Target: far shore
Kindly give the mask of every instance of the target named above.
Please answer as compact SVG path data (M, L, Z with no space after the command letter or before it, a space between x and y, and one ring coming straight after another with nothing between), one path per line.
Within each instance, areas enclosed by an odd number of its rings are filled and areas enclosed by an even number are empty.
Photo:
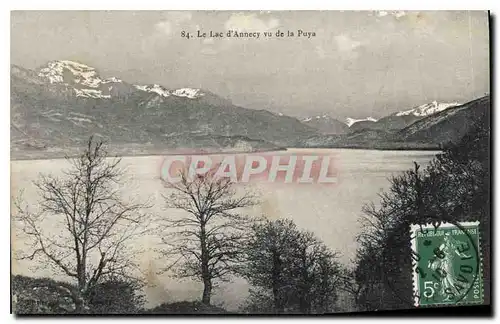
M213 149L196 151L197 149L193 149L193 151L175 151L176 149L169 148L163 149L156 149L137 151L133 149L125 150L127 149L119 150L110 146L109 157L124 157L157 156L163 156L187 154L199 155L222 154L243 154L256 153L280 151L285 151L288 149L278 147L270 149L263 149L246 151L240 150L230 151L232 150L219 150ZM10 160L13 161L34 160L38 160L75 158L83 148L77 148L73 147L68 149L69 152L56 151L52 152L39 150L11 152Z
M290 149L344 149L363 150L386 151L441 151L443 148L436 146L428 146L422 145L421 147L415 146L410 147L408 146L376 146L362 145L344 146L341 145L337 146L325 146L291 147L287 148L283 147L279 147L266 149L245 150L218 150L213 148L204 150L198 149L192 149L192 151L180 151L176 149L168 148L161 149L159 148L141 149L110 146L110 157L116 156L121 157L162 156L188 154L202 155L239 154L262 153L267 152L282 151L286 151ZM77 157L81 148L77 147L70 148L64 148L66 152L61 150L55 151L33 150L11 151L10 161L61 159Z

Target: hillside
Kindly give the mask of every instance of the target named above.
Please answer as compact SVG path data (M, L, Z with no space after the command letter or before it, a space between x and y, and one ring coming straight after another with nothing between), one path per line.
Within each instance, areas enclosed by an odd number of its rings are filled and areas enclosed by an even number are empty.
M455 141L466 132L472 121L478 118L489 118L489 96L465 104L433 102L389 115L377 120L372 118L347 120L347 124L327 115L311 117L302 120L265 110L248 109L234 105L228 100L203 89L187 88L171 89L159 84L133 84L114 76L102 77L95 68L73 61L53 61L36 70L29 70L15 65L11 66L11 150L13 159L59 157L76 152L91 134L100 137L108 142L112 151L118 154L160 154L181 149L206 150L214 152L275 150L286 147L343 147L389 149L424 149L439 148L444 143Z
M246 146L252 149L268 149L291 145L291 141L299 137L307 137L318 133L315 129L305 125L295 118L272 113L268 111L247 109L233 105L227 100L202 89L183 88L179 89L168 89L157 84L151 85L138 85L125 82L115 77L102 78L95 69L79 63L68 61L55 61L35 71L16 66L11 66L11 138L13 157L32 151L37 155L50 154L80 146L92 134L100 136L114 146L140 145L168 148L177 145L188 145L188 148L207 144L211 148L226 147L228 141L221 139L236 136L233 141L241 147ZM186 137L180 142L179 137ZM169 143L172 138L178 139Z
M420 105L410 109L397 112L383 117L378 120L371 118L363 120L355 120L351 119L349 130L353 132L364 130L382 130L390 132L398 131L408 126L417 121L450 108L460 105L457 103L444 103L433 101L433 102Z
M437 144L444 144L449 142L456 143L470 130L474 123L478 123L486 125L490 123L490 116L491 104L489 96L485 96L462 105L450 108L437 113L420 120L403 129L396 134L397 138L402 141L417 142L423 142Z
M318 130L322 134L343 134L347 133L349 129L348 125L328 115L317 115L319 116L310 117L303 119L302 122L308 126Z
M490 123L490 97L486 96L459 106L449 107L426 117L420 118L416 121L408 126L400 130L387 128L379 129L363 129L352 131L348 134L336 135L318 135L312 136L306 139L299 139L296 143L297 146L309 147L324 147L380 149L398 150L411 149L440 149L448 143L456 143L470 130L474 123L486 124ZM412 118L406 115L399 117L408 118ZM377 122L372 124L378 124L382 119Z

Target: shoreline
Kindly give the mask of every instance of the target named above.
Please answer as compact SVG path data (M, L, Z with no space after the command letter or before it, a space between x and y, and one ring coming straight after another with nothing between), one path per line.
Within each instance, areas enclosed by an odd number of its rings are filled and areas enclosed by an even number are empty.
M190 153L188 152L166 153L160 153L156 150L147 152L140 152L136 154L132 154L128 152L121 154L112 150L109 150L109 158L115 157L122 158L133 157L156 156L167 156L187 154L200 155L211 155L234 154L239 154L260 153L278 151L287 151L287 148L281 148L276 148L251 151L222 151L200 152L194 152ZM78 154L69 154L65 155L60 152L54 152L45 156L19 157L12 157L12 150L11 152L10 161L21 161L44 160L52 159L55 160L62 160L67 158L74 158L78 156ZM26 150L21 153L26 154ZM174 150L170 150L171 152Z
M279 152L297 149L338 149L361 150L384 151L442 151L442 148L434 147L423 147L419 148L413 147L403 147L399 146L393 147L382 147L360 146L309 146L305 147L297 146L285 148L281 147L249 151L219 151L197 152L171 152L175 150L170 149L170 152L162 153L158 151L162 150L153 150L134 153L130 152L116 152L116 150L109 150L110 152L109 157L117 157L122 158L152 156L166 156L187 154L200 155L214 155L237 154L265 153L268 152ZM68 158L74 158L78 156L77 152L66 154L59 152L54 152L42 154L38 152L31 154L26 151L21 151L21 154L13 154L10 150L10 161L25 161L48 160L60 160ZM81 148L71 148L71 150L78 150Z

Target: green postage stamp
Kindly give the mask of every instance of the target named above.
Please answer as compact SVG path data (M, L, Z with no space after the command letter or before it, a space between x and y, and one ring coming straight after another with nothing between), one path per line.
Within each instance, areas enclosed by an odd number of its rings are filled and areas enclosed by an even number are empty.
M414 305L418 306L478 304L483 302L483 291L482 264L480 246L479 221L474 222L459 222L455 224L449 223L418 225L411 225L411 242L413 270L412 275L413 279Z

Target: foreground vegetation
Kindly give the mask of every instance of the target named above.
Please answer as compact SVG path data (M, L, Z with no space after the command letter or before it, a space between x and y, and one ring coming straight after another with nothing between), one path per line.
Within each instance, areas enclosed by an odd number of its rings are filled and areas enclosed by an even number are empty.
M152 309L145 309L141 279L134 275L135 264L126 242L137 235L148 235L147 204L132 204L120 200L112 185L120 180L119 160L109 161L102 143L89 141L87 149L76 159L71 159L73 168L61 179L42 177L36 184L42 193L41 211L35 214L19 202L16 219L21 230L32 239L32 250L18 257L39 260L41 266L52 266L68 277L69 282L57 282L51 279L12 276L13 312L20 314L214 314L228 313L224 309L211 305L211 297L219 284L238 276L246 279L251 285L250 295L240 313L293 314L319 314L339 311L339 293L349 293L357 310L372 310L406 308L412 307L411 259L409 229L410 224L480 220L483 263L490 264L490 143L489 114L481 117L459 143L446 146L425 171L416 163L414 169L392 178L389 191L381 195L380 205L371 204L364 207L363 231L358 237L359 246L354 270L347 269L338 262L338 253L329 249L312 233L299 229L291 220L266 221L245 216L241 209L258 203L258 198L248 193L236 194L230 181L209 176L198 176L191 180L185 177L176 186L168 185L174 194L164 197L168 207L185 210L185 217L174 220L163 214L164 226L170 230L168 235L159 228L163 242L159 250L164 257L166 269L177 277L194 279L204 284L198 301L186 301L160 305ZM42 231L41 225L45 216L59 219L65 234L56 237ZM490 273L486 265L483 275L485 282L485 302L488 302ZM177 260L169 265L167 260Z
M164 260L164 270L178 278L196 280L203 284L200 301L162 305L147 311L152 313L192 311L196 313L223 311L210 305L213 293L220 283L238 276L244 277L255 287L242 312L285 313L321 313L335 309L338 277L341 271L337 253L331 251L311 233L299 229L290 221L271 221L245 216L244 208L258 204L258 198L248 192L236 193L230 178L221 178L211 174L189 176L184 172L179 183L165 183L170 195L163 196L167 207L184 211L183 216L172 219L168 214L156 215L154 231L163 239L157 250ZM29 249L20 252L15 256L21 260L35 260L38 267L51 267L59 274L68 278L68 283L17 276L13 278L15 313L49 313L97 314L143 313L142 279L136 263L133 239L141 235L152 235L150 223L153 218L147 213L148 203L123 201L119 193L123 172L118 158L110 159L104 143L90 138L85 149L77 158L68 158L70 166L60 178L42 174L34 184L40 193L39 210L32 211L20 198L16 202L15 226L27 239Z
M139 290L129 284L121 282L108 282L101 285L88 300L87 306L79 310L73 300L73 296L77 291L77 286L64 282L57 281L47 278L34 278L16 275L12 277L12 304L14 313L19 315L38 314L85 314L89 315L112 314L219 314L230 313L222 308L195 301L189 302L183 302L165 303L153 308L148 309L144 308L144 297L140 295Z
M488 113L476 119L473 127L457 144L449 145L434 159L426 170L422 170L416 163L414 169L391 179L391 189L380 196L381 202L379 208L372 204L364 207L365 216L363 220L364 229L358 238L357 265L355 273L356 303L365 310L413 308L412 261L410 247L410 224L439 224L443 222L453 223L467 221L479 221L481 234L481 251L484 267L485 302L489 303L491 237L490 232L491 221L490 180L490 134Z

